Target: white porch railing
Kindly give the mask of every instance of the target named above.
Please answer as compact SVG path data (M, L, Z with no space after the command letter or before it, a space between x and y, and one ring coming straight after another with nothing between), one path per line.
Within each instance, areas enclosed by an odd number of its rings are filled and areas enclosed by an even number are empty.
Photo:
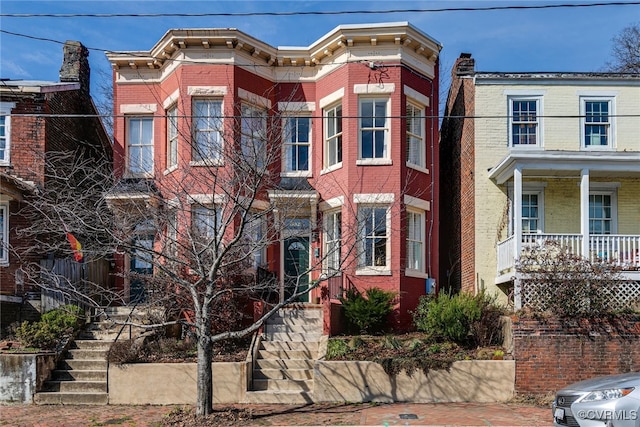
M640 270L640 235L590 235L588 260L594 261L600 259L617 265L626 270ZM523 234L522 243L523 248L533 245L540 245L547 241L556 241L563 247L567 247L574 255L584 256L582 252L582 235L578 234ZM499 275L514 268L516 259L515 252L514 235L497 244L497 270Z

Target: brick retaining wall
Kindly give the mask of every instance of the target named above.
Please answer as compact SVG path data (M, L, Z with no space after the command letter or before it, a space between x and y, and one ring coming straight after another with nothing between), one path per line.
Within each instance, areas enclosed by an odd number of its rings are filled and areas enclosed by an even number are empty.
M512 317L514 353L516 364L515 391L521 394L544 394L556 391L574 382L597 376L615 374L633 371L640 371L640 317L630 317L616 320L608 319L533 319Z

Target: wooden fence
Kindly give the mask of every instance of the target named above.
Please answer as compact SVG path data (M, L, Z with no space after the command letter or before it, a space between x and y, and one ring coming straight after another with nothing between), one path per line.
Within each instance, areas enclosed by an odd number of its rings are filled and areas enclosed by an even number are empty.
M40 260L41 311L45 312L67 304L76 305L85 309L90 308L89 299L100 301L100 290L106 290L110 288L110 266L108 260L95 260L79 263L71 259L55 259Z

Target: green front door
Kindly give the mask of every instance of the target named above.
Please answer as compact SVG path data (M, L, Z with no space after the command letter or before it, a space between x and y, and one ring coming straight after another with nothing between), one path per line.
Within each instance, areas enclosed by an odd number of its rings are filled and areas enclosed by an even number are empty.
M308 273L309 265L309 237L291 237L284 240L284 249L285 299L297 292L303 291L309 288L309 277ZM296 301L303 302L308 302L308 294L304 294L296 299Z

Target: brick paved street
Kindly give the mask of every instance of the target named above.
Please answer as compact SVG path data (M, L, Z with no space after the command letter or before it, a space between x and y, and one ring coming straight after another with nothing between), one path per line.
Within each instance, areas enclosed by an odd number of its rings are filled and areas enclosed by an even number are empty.
M551 414L550 409L531 405L515 404L448 403L444 404L322 404L299 406L277 405L239 405L238 407L253 410L253 421L236 424L246 426L271 426L275 425L296 426L331 425L392 426L396 425L449 426L519 426L526 427L551 425ZM0 410L0 426L31 427L79 427L92 426L158 427L170 412L178 407L174 406L58 406L14 405L1 405Z

